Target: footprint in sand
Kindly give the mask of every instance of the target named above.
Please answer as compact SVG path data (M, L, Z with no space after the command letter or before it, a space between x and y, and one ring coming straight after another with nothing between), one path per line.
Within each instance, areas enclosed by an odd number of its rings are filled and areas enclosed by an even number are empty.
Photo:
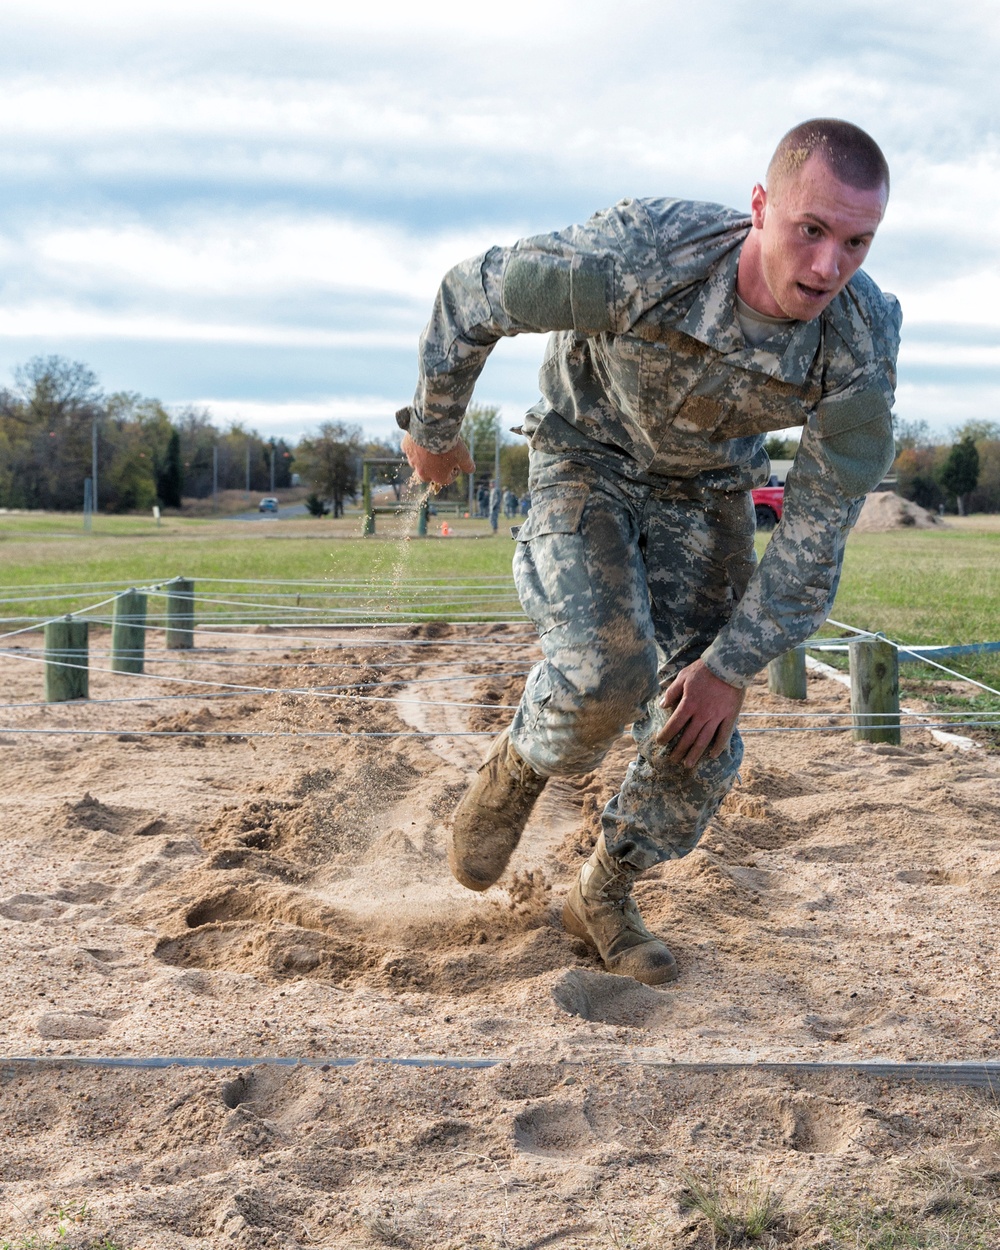
M54 899L50 896L30 893L16 894L0 902L0 917L12 921L25 923L41 920L50 920L61 916L67 909L67 905Z
M798 1153L832 1155L841 1155L851 1150L862 1131L867 1111L862 1105L845 1104L820 1096L800 1094L782 1102L779 1117L784 1141L790 1149Z
M41 1013L35 1024L36 1029L42 1038L49 1040L83 1040L97 1038L103 1036L109 1031L112 1022L125 1013L115 1012L104 1013L86 1010L78 1011L52 1011Z
M514 1138L516 1147L527 1153L548 1156L580 1156L595 1144L594 1133L583 1109L578 1103L560 1099L552 1099L529 1106L514 1117Z
M621 1026L634 1026L649 1023L654 1017L667 1015L670 1009L669 994L648 987L630 978L582 969L571 969L561 976L552 987L552 997L556 1004L566 1012L586 1020Z

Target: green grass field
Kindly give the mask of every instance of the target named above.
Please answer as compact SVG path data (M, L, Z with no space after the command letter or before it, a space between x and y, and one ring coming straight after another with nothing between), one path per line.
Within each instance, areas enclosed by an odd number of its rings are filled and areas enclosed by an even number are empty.
M294 604L294 591L302 591L298 608L331 609L333 619L468 619L480 614L484 619L509 619L521 613L509 579L513 547L508 530L494 535L485 521L461 521L455 538L434 537L406 542L403 537L413 528L408 518L379 517L376 538L360 539L360 516L337 521L306 519L243 521L171 518L159 527L145 518L99 518L91 535L61 518L0 515L0 615L3 629L17 628L31 619L82 610L129 586L157 583L179 575L194 579L201 597L232 600L242 595L256 604ZM290 610L240 612L227 603L199 603L199 620L243 618L255 624L292 615ZM280 586L266 586L266 582L316 582L316 586L284 587L292 598L279 596ZM249 584L237 588L211 583L212 579L243 580Z
M303 588L303 604L368 619L511 619L520 613L509 579L513 545L504 527L494 536L485 521L451 519L454 538L434 536L426 540L401 541L409 522L380 516L378 537L358 538L359 518L249 521L170 518L159 527L147 517L98 517L93 533L84 535L77 517L4 515L0 517L0 552L4 629L14 628L26 620L82 608L122 588L182 575L202 582L201 590L217 598L234 598L238 591L207 585L208 579L244 579L252 585L239 588L253 603L287 602L262 593L265 583L281 579L326 582L324 599L309 600L307 592L322 593L324 586ZM950 644L1000 640L1000 518L963 518L942 531L907 529L851 536L833 617L857 628L878 631L903 643ZM1000 688L1000 655L952 660L948 666ZM200 604L199 619L279 619L263 610ZM903 671L908 688L941 677L924 666L907 663ZM56 601L41 597L72 586L80 594Z

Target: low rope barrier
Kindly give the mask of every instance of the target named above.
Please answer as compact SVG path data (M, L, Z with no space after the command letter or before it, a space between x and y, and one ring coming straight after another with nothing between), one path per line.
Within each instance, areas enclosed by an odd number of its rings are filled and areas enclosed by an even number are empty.
M617 1055L563 1058L548 1061L554 1067L590 1068L604 1066L652 1069L681 1076L710 1074L841 1075L987 1089L994 1092L1000 1088L1000 1063L976 1061L927 1062L915 1061L710 1061L701 1062L677 1061L668 1056ZM174 1067L222 1070L260 1066L317 1069L321 1071L375 1064L407 1068L474 1070L541 1061L527 1056L445 1056L427 1055L405 1056L91 1056L61 1055L53 1056L16 1056L0 1060L0 1079L10 1080L19 1075L19 1067L35 1072L56 1068L98 1068L134 1070L161 1070Z
M187 615L180 627L170 612L163 615L168 627L183 630L180 642L172 642L168 631L167 645L185 652L192 648L195 628L201 638L247 639L251 621L225 622L215 618L207 625L194 626L193 609L194 602L220 607L256 608L293 613L308 628L345 629L345 621L315 621L316 614L328 619L331 608L300 604L303 585L321 585L327 595L333 594L330 584L287 580L270 581L268 585L297 586L295 605L231 600L202 593L195 597L193 583L182 578L151 583L85 606L78 614L46 620L46 627L76 620L114 627L112 650L99 653L111 659L111 667L92 664L86 630L79 641L62 630L54 635L41 655L37 648L1 648L0 654L22 661L46 665L47 704L89 702L89 672L137 678L147 682L197 687L199 693L139 696L94 700L95 705L228 696L286 696L297 699L308 698L336 703L380 703L471 710L514 712L516 706L502 703L415 698L393 693L377 694L372 691L405 683L408 687L457 680L485 680L525 676L523 672L478 672L429 677L391 675L364 682L285 687L214 680L179 674L145 672L144 636L162 625L148 622L144 595L153 594L172 596ZM758 712L744 715L743 734L853 732L856 737L898 742L901 730L921 729L936 733L945 728L993 728L1000 723L995 713L974 711L918 713L899 706L897 688L890 691L887 703L855 708L856 691L852 685L852 710L849 714L825 711L794 713ZM476 638L434 638L402 639L391 636L332 641L313 632L307 635L281 634L281 645L293 642L309 645L293 660L210 659L205 656L149 656L149 662L157 665L196 663L208 666L275 668L302 670L315 666L309 655L366 646L388 651L404 646L537 646L535 637L500 638L494 633ZM829 617L827 624L855 636L850 644L828 639L815 639L817 650L852 649L863 641L890 647L896 656L907 655L998 698L1000 690L942 664L928 653L935 648L905 645ZM0 733L71 733L134 736L155 733L160 736L235 737L264 736L261 731L147 731L124 728L113 730L68 729L46 730L11 726ZM347 629L390 629L419 626L424 622L411 618L406 621L351 622ZM936 648L941 653L970 654L1000 650L1000 642ZM127 645L135 650L115 650L120 614L135 641ZM255 595L261 595L261 583L240 579L208 579L216 584L232 586L253 585ZM7 712L38 707L39 702L29 701L1 705ZM804 676L799 683L802 693L773 684L771 689L798 698L805 697ZM272 648L236 647L244 655L267 655ZM0 642L31 632L35 625L0 635ZM412 667L420 651L409 661L389 661L384 667ZM115 618L97 615L110 603L117 605ZM755 717L780 723L767 725L746 724ZM823 724L787 724L788 720L823 720ZM371 731L354 734L342 731L333 736L370 736ZM55 638L65 636L69 650L60 649ZM496 589L497 582L479 583L478 588ZM268 629L285 629L285 623L269 623ZM786 665L787 680L800 681ZM63 675L48 688L52 672ZM428 732L421 736L461 736ZM326 660L324 667L336 667L334 660ZM226 646L218 650L228 655L233 649ZM122 606L127 602L140 605L134 608ZM64 592L50 598L68 598ZM380 668L377 656L370 662ZM73 671L83 676L69 679ZM971 745L970 739L954 739Z

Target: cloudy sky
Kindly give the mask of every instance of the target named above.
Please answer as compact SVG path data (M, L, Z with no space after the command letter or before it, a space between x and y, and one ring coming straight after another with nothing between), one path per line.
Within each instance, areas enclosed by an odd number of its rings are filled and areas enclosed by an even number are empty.
M330 417L361 422L371 433L390 433L392 412L413 394L416 341L441 274L455 261L493 245L574 222L626 195L678 195L744 206L778 136L805 116L838 115L863 125L881 142L893 169L893 199L866 268L903 303L905 318L897 412L945 433L970 417L1000 418L1000 75L1000 5L983 0L952 7L915 0L842 0L837 6L782 0L741 7L727 0L507 1L504 5L280 0L29 0L4 0L0 22L0 386L32 355L56 353L89 363L107 390L135 390L172 404L207 404L223 424L239 418L263 433L294 437ZM515 417L533 402L542 340L531 336L499 344L477 394Z

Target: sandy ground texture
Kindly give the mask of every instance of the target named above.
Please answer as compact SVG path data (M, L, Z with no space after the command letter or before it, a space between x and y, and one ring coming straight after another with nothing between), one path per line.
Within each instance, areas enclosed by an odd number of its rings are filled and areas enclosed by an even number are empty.
M741 782L694 854L646 874L636 894L648 923L668 938L680 962L680 981L658 990L608 975L559 924L559 908L631 752L624 738L594 775L548 785L505 880L482 897L462 890L446 872L447 817L490 738L506 721L537 648L522 627L423 625L372 635L346 630L298 639L266 628L182 654L150 653L151 681L94 671L89 704L42 705L39 665L3 657L2 824L0 1083L0 1245L152 1250L395 1246L533 1250L542 1246L696 1248L736 1244L746 1223L711 1222L700 1208L714 1195L729 1213L772 1206L757 1244L800 1247L1000 1246L1000 1092L850 1073L717 1065L802 1062L995 1060L1000 1029L996 927L1000 880L1000 759L986 750L950 751L913 729L900 747L853 743L841 732L749 733ZM69 1065L65 1056L229 1056L237 1066L124 1070ZM745 728L772 730L804 706L769 695L762 681L752 688ZM849 707L846 689L811 678L808 724L836 725ZM430 1068L380 1062L414 1056L480 1058L488 1067ZM953 1240L874 1240L897 1227ZM83 728L109 730L103 738L11 732ZM310 1066L268 1067L264 1056L309 1058ZM23 657L40 639L20 636Z

